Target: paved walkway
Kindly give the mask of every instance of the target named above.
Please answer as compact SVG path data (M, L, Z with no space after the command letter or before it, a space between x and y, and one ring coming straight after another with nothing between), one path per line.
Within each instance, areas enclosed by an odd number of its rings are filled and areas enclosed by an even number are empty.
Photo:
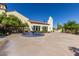
M15 55L20 56L70 56L74 55L74 51L73 53L70 49L69 51L70 47L72 47L79 48L79 35L68 34L64 33L47 33L49 34L45 34L45 36L35 37L26 37L21 35L23 34L13 34L7 37L7 38L9 41L9 42L6 46L5 50L7 53L7 55L12 56L17 56Z

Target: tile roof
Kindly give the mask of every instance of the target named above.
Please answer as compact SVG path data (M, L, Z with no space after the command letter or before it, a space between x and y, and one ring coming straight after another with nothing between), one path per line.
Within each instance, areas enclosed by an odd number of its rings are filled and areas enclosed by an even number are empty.
M41 22L30 20L30 22L34 24L38 24L49 25L49 24L42 22Z

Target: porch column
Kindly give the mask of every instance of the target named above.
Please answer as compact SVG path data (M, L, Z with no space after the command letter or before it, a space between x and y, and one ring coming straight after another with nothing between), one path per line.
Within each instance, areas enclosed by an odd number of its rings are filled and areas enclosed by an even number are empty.
M42 31L42 26L40 26L40 31Z

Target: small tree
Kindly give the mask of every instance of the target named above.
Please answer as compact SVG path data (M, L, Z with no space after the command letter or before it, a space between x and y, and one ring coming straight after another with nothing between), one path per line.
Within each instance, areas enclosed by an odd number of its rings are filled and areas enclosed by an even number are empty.
M60 33L61 32L63 31L63 27L61 23L58 23L57 25L57 29Z
M74 21L69 20L68 22L64 24L63 29L64 27L65 32L76 33L78 32L79 28L79 24L78 24Z
M8 15L8 16L4 14L3 13L0 17L0 24L2 24L3 25L5 30L11 32L12 32L12 29L15 29L16 31L20 29L21 30L23 30L23 27L28 27L27 23L22 23L22 21L17 17L13 15Z
M62 29L62 26L59 22L57 25L57 29Z

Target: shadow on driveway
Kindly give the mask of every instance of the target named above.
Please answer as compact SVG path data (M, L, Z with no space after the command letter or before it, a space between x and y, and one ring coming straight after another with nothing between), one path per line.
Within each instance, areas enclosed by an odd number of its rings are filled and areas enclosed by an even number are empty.
M79 56L79 48L73 47L69 47L69 51L70 49L74 54L74 56Z

